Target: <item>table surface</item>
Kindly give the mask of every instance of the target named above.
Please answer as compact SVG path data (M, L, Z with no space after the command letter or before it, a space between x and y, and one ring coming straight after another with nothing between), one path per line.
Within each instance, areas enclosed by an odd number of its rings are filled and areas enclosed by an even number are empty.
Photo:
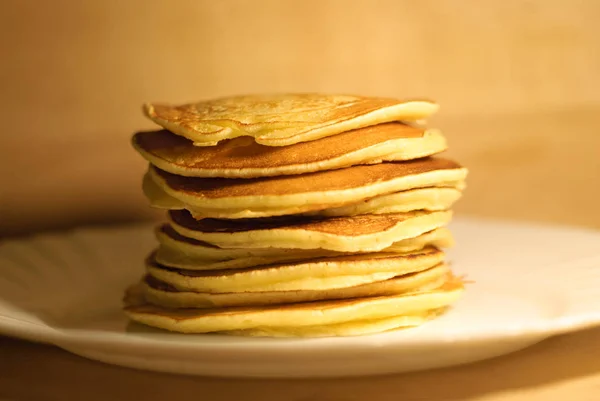
M136 398L146 401L173 399L180 401L204 399L213 401L226 400L299 400L351 401L364 400L415 400L556 401L572 400L581 401L600 399L600 327L549 339L522 351L490 360L464 366L421 372L384 376L342 379L275 380L209 378L155 373L102 364L70 354L53 346L30 343L0 336L0 400L128 400Z

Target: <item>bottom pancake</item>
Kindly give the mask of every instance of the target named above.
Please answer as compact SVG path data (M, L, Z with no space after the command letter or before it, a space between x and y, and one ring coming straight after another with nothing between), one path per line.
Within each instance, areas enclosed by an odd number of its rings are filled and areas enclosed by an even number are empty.
M463 290L462 282L454 277L438 288L433 290L398 295L360 298L355 299L322 301L271 306L250 307L252 306L203 309L181 309L165 308L150 304L145 300L142 288L138 286L131 287L126 294L124 311L131 320L150 326L176 332L187 333L218 333L244 335L334 336L341 335L351 335L345 333L365 334L388 330L407 325L399 322L409 322L413 325L423 323L427 318L410 320L411 316L429 316L431 312L448 307L459 298ZM407 317L396 320L395 327L389 319ZM387 324L375 324L387 318ZM341 325L351 328L346 330Z

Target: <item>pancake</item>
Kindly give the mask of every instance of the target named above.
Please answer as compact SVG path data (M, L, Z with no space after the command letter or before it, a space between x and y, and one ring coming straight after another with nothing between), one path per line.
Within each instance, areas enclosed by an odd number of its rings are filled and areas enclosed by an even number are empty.
M267 94L259 95L228 97L175 106L149 103L144 105L143 110L146 116L167 130L191 140L198 146L215 146L219 141L244 136L253 137L257 143L268 146L286 146L330 136L355 129L387 122L420 120L428 117L437 111L438 105L431 101L423 100L401 100L385 98L318 94Z
M170 225L164 224L156 230L156 236L160 244L154 256L158 263L168 267L192 270L212 270L244 268L277 263L306 260L321 257L331 257L346 254L339 252L321 249L292 249L270 248L220 248L213 245L181 236ZM439 248L448 248L454 245L454 241L450 232L447 228L439 228L416 237L407 239L394 243L383 251L391 253L405 253L420 250L428 246Z
M386 253L351 255L326 258L317 258L300 262L268 265L254 268L203 271L199 270L186 270L167 268L157 263L153 255L147 259L147 272L152 276L173 286L180 291L193 291L213 293L280 291L307 290L305 289L322 290L348 287L378 281L382 281L401 275L425 270L441 263L445 253L435 248L427 248L422 250L404 254Z
M272 214L274 209L280 209L275 215L292 214L343 206L379 196L418 188L455 186L466 178L467 170L455 162L440 158L426 158L404 162L388 162L379 164L355 166L341 169L299 175L248 179L200 178L183 177L171 174L151 166L144 186L145 194L154 205L170 209L179 209L184 208L194 212L197 217L217 217L238 218L259 217ZM148 181L152 182L168 195L167 199L149 185ZM169 197L177 200L169 201Z
M205 147L194 146L191 141L166 131L140 132L133 137L133 146L149 162L160 169L176 175L195 177L249 178L298 174L335 169L361 164L370 164L393 160L408 160L425 157L444 151L446 147L446 139L438 132L433 130L427 131L400 123L387 123L353 130L317 140L284 147L271 147L258 144L252 138L243 137L222 141L217 146Z
M148 174L144 179L144 192L150 200L153 207L172 210L179 210L186 209L198 220L206 217L235 219L246 218L256 218L298 214L313 216L349 216L359 214L381 214L419 210L442 210L449 209L462 195L462 190L465 186L464 182L446 183L444 187L434 187L420 188L376 196L367 200L363 200L336 207L321 209L325 206L318 204L310 204L287 207L264 208L249 210L244 208L240 209L220 209L194 208L169 195L154 183Z
M330 326L354 322L355 333L362 334L361 327L372 327L369 323L377 320L427 314L431 311L448 307L459 298L463 290L463 284L458 279L450 279L442 286L434 290L398 295L360 298L343 300L330 300L282 305L252 306L200 309L177 309L160 307L146 302L141 287L135 286L129 289L126 294L124 311L131 320L153 327L184 333L204 333L217 332L240 335L246 334L272 332L296 336L310 336L317 330L320 335L344 335L347 331L338 331ZM374 330L365 330L370 333Z
M446 225L450 220L452 215L451 211L397 213L381 215L362 215L330 218L298 216L285 216L261 219L235 220L221 220L211 219L195 220L187 211L169 211L169 218L172 226L180 235L215 245L222 248L269 248L324 249L342 252L375 252L390 247L393 243L415 237Z
M169 284L161 281L148 274L140 283L147 303L170 308L203 308L237 306L254 306L283 304L333 299L344 299L398 294L412 292L432 290L439 287L445 282L450 270L445 264L440 264L423 271L403 275L386 280L362 285L335 289L318 290L312 289L289 291L240 292L224 293L212 293L193 291L181 291Z

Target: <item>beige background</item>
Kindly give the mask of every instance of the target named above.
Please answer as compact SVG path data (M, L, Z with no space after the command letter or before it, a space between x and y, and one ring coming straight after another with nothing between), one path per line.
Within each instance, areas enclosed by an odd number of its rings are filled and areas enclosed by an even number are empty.
M433 123L444 130L451 142L452 154L472 170L468 191L458 208L461 213L550 221L600 227L596 196L600 195L600 2L592 0L482 1L317 1L115 1L14 1L1 1L0 48L0 109L3 126L0 142L0 233L14 233L79 224L146 218L152 215L140 192L140 179L145 165L129 146L129 137L135 130L153 127L141 117L140 106L143 101L179 102L238 93L285 91L328 91L405 97L424 96L436 98L443 107Z

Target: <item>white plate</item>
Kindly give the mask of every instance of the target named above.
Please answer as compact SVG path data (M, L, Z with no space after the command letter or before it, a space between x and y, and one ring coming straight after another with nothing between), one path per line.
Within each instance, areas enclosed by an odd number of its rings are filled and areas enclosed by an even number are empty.
M465 363L501 355L526 347L552 335L600 324L600 233L579 229L458 218L452 225L459 244L449 255L454 270L472 280L462 300L445 316L418 328L372 336L316 339L275 339L173 334L128 323L120 311L121 296L126 286L138 279L142 272L142 260L154 244L152 229L148 225L84 230L0 243L0 333L37 341L48 342L85 357L109 363L138 368L179 373L226 376L279 377L316 377L378 374L425 369Z

